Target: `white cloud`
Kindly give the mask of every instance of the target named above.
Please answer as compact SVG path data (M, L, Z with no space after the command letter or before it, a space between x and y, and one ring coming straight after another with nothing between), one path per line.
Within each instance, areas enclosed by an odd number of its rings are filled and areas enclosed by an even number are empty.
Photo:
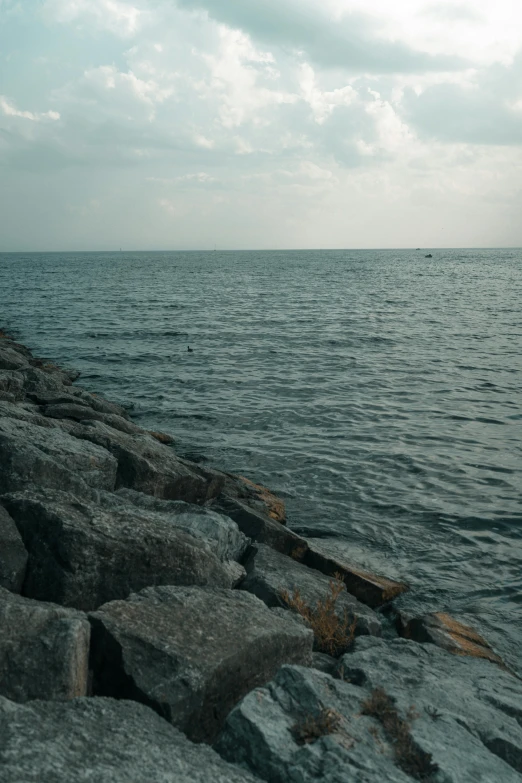
M347 85L343 87L328 91L323 91L318 87L314 70L309 64L305 63L301 66L300 81L300 86L302 97L310 106L313 112L315 120L318 124L323 124L338 106L348 106L354 102L357 98L357 93L351 85Z
M56 121L60 120L60 115L57 111L50 110L46 112L35 112L19 110L3 96L0 95L0 108L5 116L23 118L35 122L40 122L45 120Z
M93 22L98 27L106 29L119 36L126 37L135 35L138 31L144 13L140 8L120 0L47 0L44 7L47 14L58 22L68 24L82 19Z

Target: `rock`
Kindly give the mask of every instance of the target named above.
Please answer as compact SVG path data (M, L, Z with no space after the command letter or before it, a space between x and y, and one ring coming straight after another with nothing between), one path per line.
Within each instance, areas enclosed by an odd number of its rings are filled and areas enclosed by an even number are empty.
M93 421L86 425L77 425L69 431L77 438L89 441L102 447L114 455L118 462L117 487L128 487L158 497L169 500L182 500L193 503L203 502L210 498L218 489L198 472L192 470L178 460L172 450L146 434L132 435L117 431L100 422Z
M26 570L28 555L20 535L14 522L5 509L0 505L0 587L16 593L21 592Z
M115 487L117 464L113 456L101 447L77 439L58 428L49 428L38 426L29 421L9 419L0 419L0 494L21 489L31 483L47 487L54 487L84 495L89 492L89 488L111 490Z
M26 599L0 588L0 626L2 630L0 637L0 695L20 703L34 699L62 700L87 695L90 627L85 614L51 604Z
M467 656L486 659L505 667L504 663L500 657L496 655L486 640L472 628L458 621L446 613L438 613L430 614L420 617L412 617L400 611L397 618L397 628L401 636L422 643L432 643L456 655Z
M268 517L281 524L286 524L286 511L284 501L276 496L264 486L257 484L242 476L229 476L235 484L234 491L231 492L230 479L226 485L226 491L229 496L247 499L247 504L267 515Z
M249 690L268 681L284 662L310 663L313 634L289 614L283 620L275 616L257 598L244 592L218 589L168 587L146 588L126 601L111 602L89 616L93 625L92 658L95 694L132 698L146 703L195 741L210 741L216 736L231 708Z
M0 783L106 783L255 783L256 779L250 774L224 762L210 747L194 744L147 707L136 703L96 698L81 698L66 702L50 702L36 701L20 706L0 697Z
M161 443L165 445L172 445L175 441L174 437L165 433L158 431L147 431L149 435L157 440Z
M282 666L271 683L248 694L229 715L215 748L226 759L247 769L255 769L257 775L269 783L309 783L316 781L323 783L345 783L349 781L369 783L411 783L411 778L396 767L391 749L370 734L371 719L360 715L363 693L354 686L337 680L317 670L293 666Z
M216 747L224 757L248 768L255 768L258 775L271 783L321 781L340 783L351 780L379 783L386 781L409 782L424 769L427 779L447 783L520 783L522 767L522 736L519 723L522 717L522 684L509 674L483 660L460 659L434 647L400 639L388 642L372 637L359 637L354 653L345 655L339 668L345 679L339 681L315 670L292 666L284 666L268 686L251 692L231 713ZM380 713L387 725L387 731L377 716L375 691L380 688L391 698L392 712Z
M319 671L333 676L337 676L338 660L326 654L318 652L313 652L311 668L317 669Z
M6 395L10 395L13 401L19 400L23 399L24 393L23 386L24 388L24 381L23 376L20 372L8 370L0 370L0 392Z
M332 579L264 545L256 545L245 564L247 575L240 588L251 592L271 607L278 606L287 607L288 603L283 596L294 598L296 591L307 607L314 610L320 602L324 602L331 594L330 586ZM335 613L342 623L345 615L350 625L355 620L355 635L366 634L381 635L382 627L378 616L369 608L347 593L346 588L342 584L342 591L335 602Z
M47 405L43 407L42 412L44 416L56 419L71 419L78 422L99 421L117 430L130 434L139 434L144 432L142 429L120 416L110 413L103 413L95 410L79 402L71 403L70 402Z
M28 367L29 365L28 359L16 350L13 343L2 339L0 342L0 370L15 371Z
M204 507L188 504L182 501L167 501L129 489L123 488L114 493L103 493L100 497L100 503L104 508L125 510L127 506L140 510L140 515L145 519L149 513L152 522L159 521L166 522L209 544L218 558L223 561L233 560L241 561L250 541L239 530L237 524L227 517ZM243 568L241 574L245 573Z
M211 506L218 511L228 516L236 522L240 530L248 537L259 543L263 543L284 554L288 554L298 560L302 560L308 548L306 540L258 510L249 506L243 501L221 494Z
M220 561L210 546L174 526L159 515L154 516L126 506L120 510L106 510L92 502L82 501L64 492L34 488L3 496L2 502L15 521L29 554L29 559L23 594L36 599L49 601L87 611L113 599L126 598L130 593L149 585L210 585L230 587L235 575Z
M337 574L341 575L349 593L353 595L361 602L373 608L382 606L408 590L408 585L378 575L367 572L347 562L342 554L336 554L334 543L316 539L308 542L308 547L303 556L297 558L306 565L330 576Z

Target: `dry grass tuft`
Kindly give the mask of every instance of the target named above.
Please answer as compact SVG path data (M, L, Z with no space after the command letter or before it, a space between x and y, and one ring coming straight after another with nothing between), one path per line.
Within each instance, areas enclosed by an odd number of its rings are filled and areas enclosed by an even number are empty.
M397 765L405 772L417 780L426 781L438 770L438 766L433 763L431 754L425 752L416 745L410 733L412 723L418 716L414 707L410 707L405 719L401 717L397 710L393 699L387 694L383 688L376 688L362 706L362 714L376 718L382 726L387 736L393 743Z
M322 709L318 715L310 715L299 722L290 730L297 744L302 745L311 743L323 736L334 733L340 729L342 717L338 712L332 709Z
M308 606L300 594L299 590L294 591L292 597L287 590L281 593L282 598L289 608L301 615L309 624L313 630L315 639L315 648L319 651L337 657L347 651L353 643L357 620L356 616L350 616L346 609L340 617L336 610L336 603L344 588L344 584L340 575L336 574L334 578L330 581L327 596L323 599L318 600L315 609Z

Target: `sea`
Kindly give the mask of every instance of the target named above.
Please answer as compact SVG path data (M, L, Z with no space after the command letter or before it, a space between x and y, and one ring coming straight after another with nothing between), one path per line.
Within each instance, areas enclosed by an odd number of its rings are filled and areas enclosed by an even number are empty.
M512 667L522 670L522 285L522 251L517 249L325 250L253 252L0 253L0 324L40 355L82 372L81 385L131 408L137 424L173 434L179 455L248 477L269 487L286 501L289 526L304 535L324 539L355 564L408 582L411 589L397 604L406 612L447 611L478 629Z

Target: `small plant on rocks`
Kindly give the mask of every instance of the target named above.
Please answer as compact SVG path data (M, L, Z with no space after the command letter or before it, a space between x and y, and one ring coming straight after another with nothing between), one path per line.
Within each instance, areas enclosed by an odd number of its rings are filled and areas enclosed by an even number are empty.
M361 714L374 717L382 726L386 735L393 744L397 765L405 772L415 779L428 782L438 770L438 766L433 763L431 754L424 751L416 744L410 732L413 721L418 717L414 707L410 707L405 718L401 717L392 698L387 694L383 688L376 688L362 706Z
M340 729L342 717L336 710L323 708L317 715L309 715L294 725L291 732L297 744L302 745L311 743L323 736L334 733Z
M282 592L281 597L289 608L297 612L306 620L313 630L315 639L315 648L319 651L337 657L347 651L353 643L357 619L356 616L350 616L346 609L340 615L337 610L336 604L345 587L341 575L335 574L329 585L326 597L317 601L315 608L309 607L297 589L291 596L287 590Z

